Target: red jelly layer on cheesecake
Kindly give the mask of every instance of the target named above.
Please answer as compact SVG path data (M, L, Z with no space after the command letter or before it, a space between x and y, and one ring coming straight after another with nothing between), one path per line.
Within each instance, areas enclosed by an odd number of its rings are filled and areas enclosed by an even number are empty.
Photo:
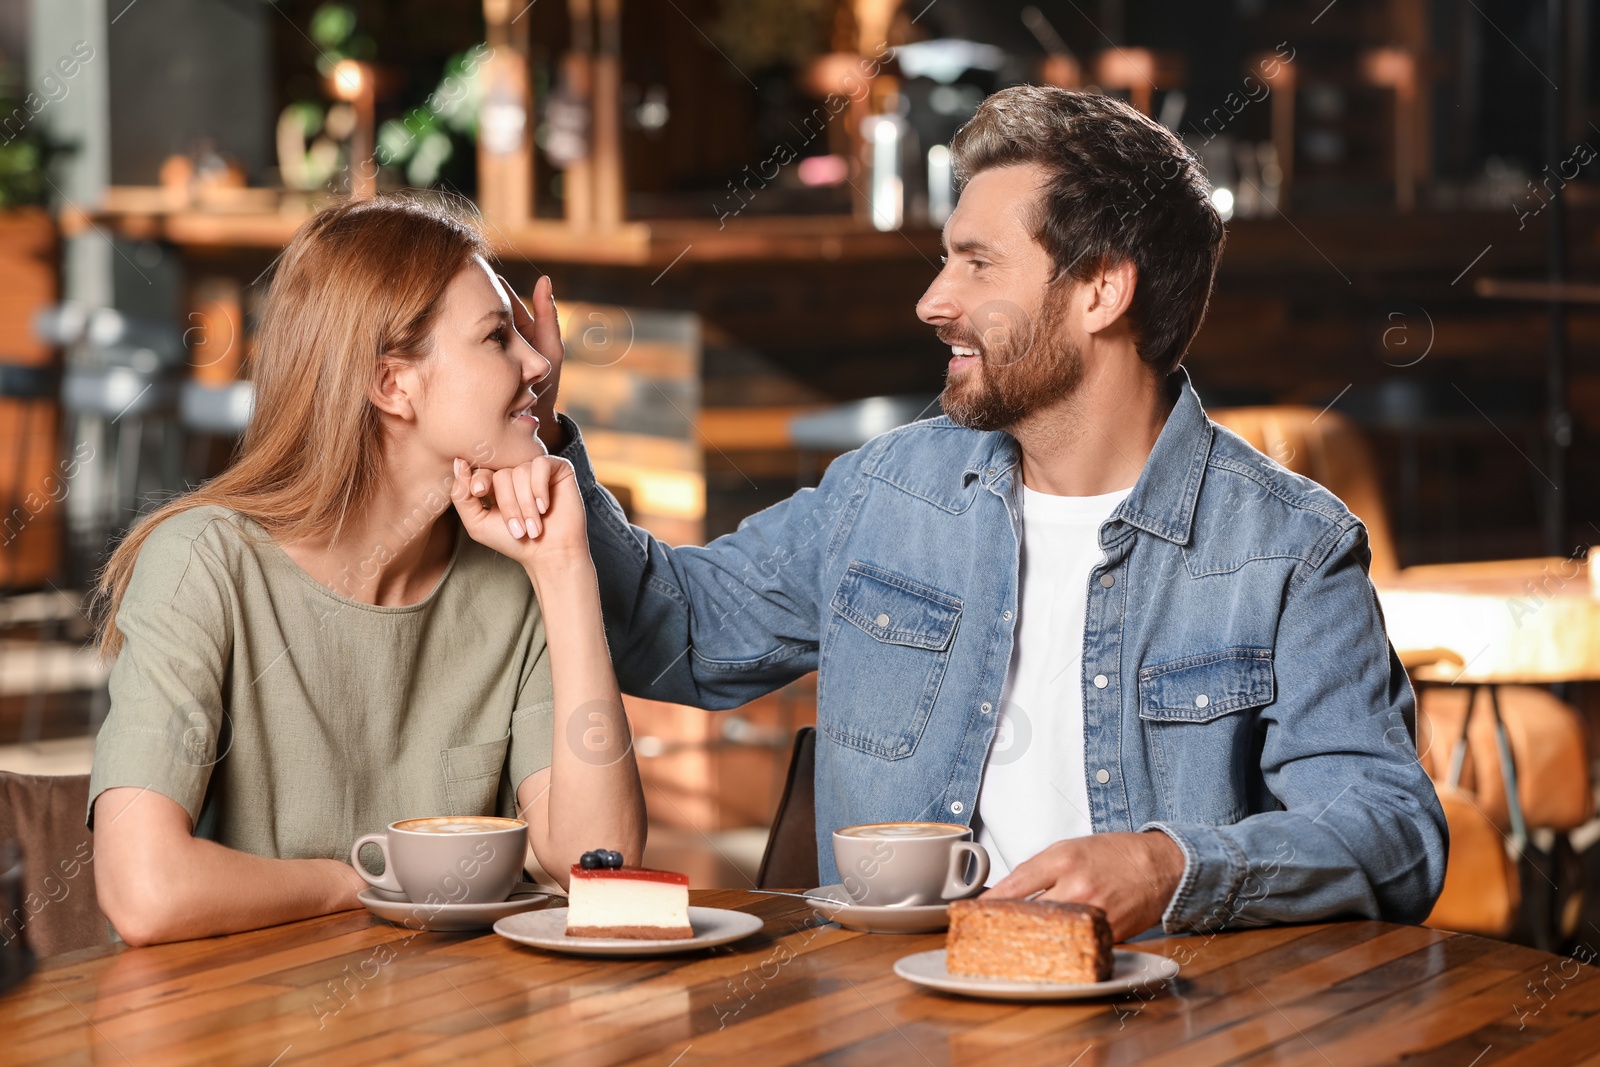
M673 884L688 885L688 876L682 873L638 867L584 869L578 864L574 864L571 869L571 876L575 878L617 878Z

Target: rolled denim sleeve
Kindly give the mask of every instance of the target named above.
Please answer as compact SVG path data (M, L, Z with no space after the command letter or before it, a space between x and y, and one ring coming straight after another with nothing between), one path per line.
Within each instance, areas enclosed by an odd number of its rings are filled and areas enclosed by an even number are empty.
M1447 846L1446 822L1433 785L1422 769L1411 738L1416 709L1410 684L1386 637L1380 608L1369 577L1365 529L1357 524L1343 533L1319 565L1304 564L1291 585L1281 617L1275 654L1276 700L1260 712L1265 733L1260 760L1264 783L1285 810L1262 812L1225 826L1149 822L1139 829L1164 831L1180 846L1186 861L1181 882L1162 919L1169 933L1352 917L1416 923L1427 917L1443 886Z
M852 513L859 496L858 453L850 453L831 464L821 483L744 520L736 531L703 546L668 546L628 521L616 498L598 483L576 424L559 416L571 440L559 454L573 463L585 504L590 550L598 573L607 636L621 689L631 695L718 710L741 705L817 668L822 597L820 589L825 553Z

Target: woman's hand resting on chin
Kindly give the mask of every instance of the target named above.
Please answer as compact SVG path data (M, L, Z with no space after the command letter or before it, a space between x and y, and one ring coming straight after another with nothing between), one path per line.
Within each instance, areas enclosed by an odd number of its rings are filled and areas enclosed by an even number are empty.
M573 467L567 460L546 455L513 467L495 470L471 467L465 459L455 459L451 496L468 534L475 540L516 561L531 571L538 567L589 561L584 508Z

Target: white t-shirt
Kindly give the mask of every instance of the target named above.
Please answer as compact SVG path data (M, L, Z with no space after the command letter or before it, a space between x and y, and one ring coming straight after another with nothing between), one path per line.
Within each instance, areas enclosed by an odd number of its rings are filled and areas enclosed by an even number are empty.
M1022 487L1023 542L1020 557L1019 602L1012 656L1000 708L1001 720L985 766L975 814L977 837L991 856L990 886L1055 841L1093 833L1085 771L1082 654L1090 571L1104 558L1098 540L1099 528L1132 489L1082 498L1041 493Z

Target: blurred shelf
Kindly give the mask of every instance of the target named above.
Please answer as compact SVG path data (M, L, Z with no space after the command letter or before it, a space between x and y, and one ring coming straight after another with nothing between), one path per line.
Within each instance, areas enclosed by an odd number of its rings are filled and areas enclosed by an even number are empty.
M652 245L658 248L663 262L684 251L686 245L693 243L695 260L811 261L868 260L924 260L936 271L941 251L938 229L923 227L881 232L847 217L823 216L745 218L723 228L709 220L662 220L640 225L648 227Z
M1555 283L1543 281L1515 281L1492 278L1480 278L1474 285L1475 294L1484 298L1539 302L1555 302L1571 304L1600 304L1600 284L1575 282Z
M936 264L939 253L938 231L930 228L881 232L845 216L775 216L738 218L730 224L711 220L665 220L626 222L611 228L578 229L560 221L538 220L508 231L487 220L485 225L498 256L525 260L666 268L692 249L695 261L899 260L921 258ZM97 209L66 208L60 216L63 233L73 236L97 227L135 240L161 240L195 248L282 248L315 207L305 200L283 197L277 210L268 207L272 190L235 190L213 205L172 207L159 189L114 186Z
M503 258L527 261L666 269L684 259L694 263L888 262L937 269L940 254L939 231L926 225L881 232L849 216L746 216L722 220L664 219L625 222L610 228L579 229L557 220L537 220L512 230L485 221L495 252ZM1276 275L1285 268L1299 268L1321 279L1348 283L1353 273L1446 270L1446 282L1492 243L1496 253L1483 270L1534 268L1543 262L1542 224L1517 229L1509 212L1464 209L1397 214L1375 211L1346 215L1236 219L1229 223L1223 273ZM138 240L162 240L194 249L281 248L322 200L260 189L217 190L203 206L172 207L158 187L111 187L102 206L92 210L67 208L59 216L63 232L71 236L95 228ZM1576 204L1569 212L1575 259L1589 259L1600 242L1600 208Z

